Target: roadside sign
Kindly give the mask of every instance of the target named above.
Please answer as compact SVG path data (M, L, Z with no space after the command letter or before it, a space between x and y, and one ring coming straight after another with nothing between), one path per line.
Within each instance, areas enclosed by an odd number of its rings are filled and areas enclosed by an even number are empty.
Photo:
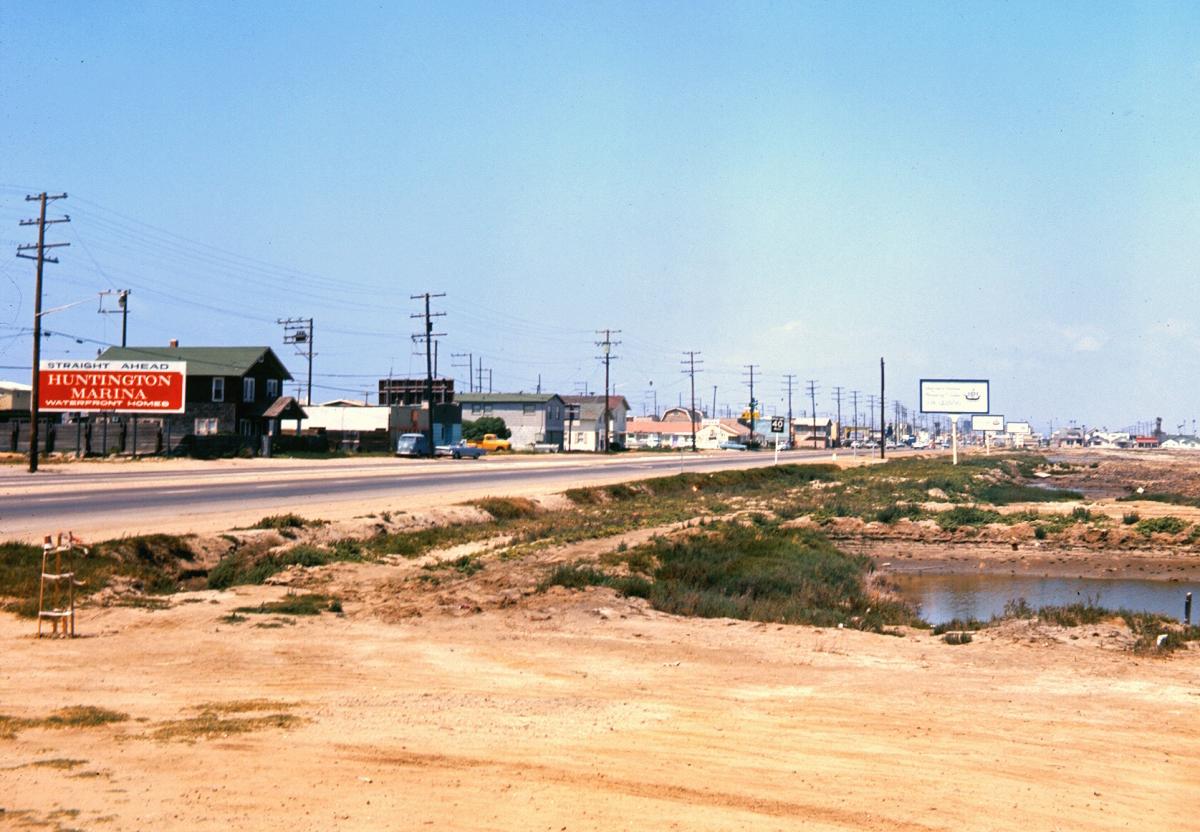
M785 417L772 417L771 422L771 433L780 433L780 434L785 432Z
M183 413L185 408L186 362L128 361L88 361L44 360L39 363L39 409L49 412L99 411L122 413Z
M1004 415L990 415L973 415L971 422L971 430L982 432L1003 432L1005 429Z
M989 413L989 381L978 379L921 379L919 385L920 413L927 413L953 415L984 414Z
M1030 435L1032 432L1031 425L1027 422L1010 422L1007 426L1007 432L1013 435Z

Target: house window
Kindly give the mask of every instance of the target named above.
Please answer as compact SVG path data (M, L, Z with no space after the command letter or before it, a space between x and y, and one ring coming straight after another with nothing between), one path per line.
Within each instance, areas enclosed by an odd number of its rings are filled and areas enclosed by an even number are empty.
M225 381L224 377L214 377L212 380L212 402L224 402Z
M280 394L280 380L276 379L267 379L266 384L266 389L267 397L272 399L277 398Z
M536 409L535 405L531 404L523 404L522 410L524 414L531 414L535 413Z
M239 419L239 433L244 436L253 436L251 419Z
M481 406L477 404L471 404L471 414L477 414L481 412Z
M194 422L194 434L200 436L214 435L218 433L218 418L197 418Z
M255 379L251 377L243 378L243 402L253 402L255 398Z

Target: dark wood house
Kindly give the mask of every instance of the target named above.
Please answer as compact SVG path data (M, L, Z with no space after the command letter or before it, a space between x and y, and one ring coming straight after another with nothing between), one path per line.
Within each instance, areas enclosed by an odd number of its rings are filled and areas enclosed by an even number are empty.
M167 433L175 436L196 435L238 434L247 437L278 435L280 420L304 419L305 413L294 398L283 394L283 383L293 378L270 347L170 347L111 347L98 356L100 360L143 361L181 361L187 363L186 376L185 413L165 416Z

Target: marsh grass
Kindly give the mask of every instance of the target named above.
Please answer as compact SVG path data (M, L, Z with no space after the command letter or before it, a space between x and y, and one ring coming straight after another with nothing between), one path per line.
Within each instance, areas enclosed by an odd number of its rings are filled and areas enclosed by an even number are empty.
M684 616L715 617L825 626L841 624L879 631L887 624L911 623L917 619L910 607L869 595L863 581L870 567L869 559L836 550L824 536L812 530L724 523L708 527L704 532L676 540L659 540L631 549L625 562L629 575L614 574L586 564L560 564L543 579L541 588L557 585L573 588L596 585L609 586L622 593L647 598L656 609Z
M532 500L524 498L502 497L488 497L472 503L477 507L488 513L496 520L512 520L534 516L537 511L537 505Z
M1133 528L1140 534L1149 538L1152 534L1159 533L1173 535L1181 533L1189 527L1192 523L1171 515L1143 519L1136 522Z
M321 519L308 519L293 513L285 513L285 514L265 516L252 526L251 529L264 530L271 529L275 530L298 529L327 525L329 521Z
M309 567L320 566L338 562L356 562L364 559L364 543L350 539L342 539L329 546L321 546L310 544L299 544L281 552L269 552L269 543L253 542L236 548L219 561L208 574L207 582L209 589L226 589L232 586L261 584L274 574L295 565Z
M235 614L254 615L258 614L296 616L315 616L330 610L331 605L337 600L321 594L310 594L301 595L289 594L277 601L269 602L264 602L257 606L247 606L235 608Z

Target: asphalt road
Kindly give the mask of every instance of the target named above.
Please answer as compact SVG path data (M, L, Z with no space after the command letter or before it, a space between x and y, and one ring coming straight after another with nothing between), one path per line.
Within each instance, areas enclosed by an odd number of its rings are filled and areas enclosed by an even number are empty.
M236 460L213 462L80 463L44 467L35 476L14 465L0 470L0 539L40 540L43 535L69 530L95 538L158 532L213 532L253 523L264 515L290 511L309 517L343 519L378 512L447 504L485 495L525 495L671 474L682 470L705 471L773 465L773 452L703 454L634 454L612 457L557 456L425 461L373 458L357 460ZM829 459L829 451L794 451L780 454L780 463Z

